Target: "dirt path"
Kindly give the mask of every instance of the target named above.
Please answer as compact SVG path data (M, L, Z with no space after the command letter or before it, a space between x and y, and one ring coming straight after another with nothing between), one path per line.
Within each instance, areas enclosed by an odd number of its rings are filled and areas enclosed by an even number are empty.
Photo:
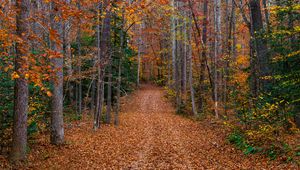
M59 148L49 145L45 139L38 141L33 148L29 157L28 169L40 169L264 169L287 169L286 165L277 165L273 162L268 165L268 161L253 157L249 158L234 149L223 140L225 136L222 130L214 128L210 125L197 122L175 115L174 111L169 102L164 99L162 90L156 87L147 85L129 99L120 117L121 122L119 127L107 126L102 126L101 129L95 132L91 129L92 123L81 123L78 127L74 127L66 130L67 145L63 146Z

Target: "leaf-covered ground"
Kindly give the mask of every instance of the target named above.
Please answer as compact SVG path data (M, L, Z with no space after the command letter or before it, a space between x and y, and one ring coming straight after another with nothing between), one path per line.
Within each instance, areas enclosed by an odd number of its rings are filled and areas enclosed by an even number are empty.
M91 121L85 121L66 128L66 145L59 147L49 145L47 136L42 137L33 144L29 157L27 168L30 169L297 169L296 165L282 163L282 162L269 161L259 156L245 156L239 151L235 149L225 141L225 130L216 125L208 123L201 123L176 115L170 103L164 97L163 92L160 88L149 86L145 86L135 94L126 99L120 119L120 126L118 127L107 125L102 126L100 130L96 131L93 130Z

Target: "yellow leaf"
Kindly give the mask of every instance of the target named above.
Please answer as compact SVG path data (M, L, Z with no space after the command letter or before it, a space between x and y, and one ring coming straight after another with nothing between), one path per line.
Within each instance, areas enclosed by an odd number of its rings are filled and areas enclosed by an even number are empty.
M242 45L240 44L236 44L236 48L239 50L242 49Z
M19 73L13 72L12 75L11 75L13 80L16 79L20 78L21 77L17 74Z
M29 78L29 74L27 72L25 75L26 80L27 79Z
M46 93L48 97L51 97L52 95L53 94L49 91L46 92Z

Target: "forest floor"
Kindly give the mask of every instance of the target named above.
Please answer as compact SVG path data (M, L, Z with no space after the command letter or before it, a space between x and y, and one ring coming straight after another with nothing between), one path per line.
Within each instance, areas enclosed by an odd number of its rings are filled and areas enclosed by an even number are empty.
M66 127L66 145L59 147L51 146L48 141L48 135L36 139L34 144L32 144L28 162L25 169L297 169L296 165L286 164L282 162L271 161L258 155L254 156L247 156L226 142L226 130L219 125L207 122L199 122L176 115L172 106L164 96L163 90L157 87L150 85L143 85L141 89L128 97L123 105L122 112L120 116L120 124L117 128L112 125L103 125L100 130L94 131L92 128L92 121L88 120L74 123Z

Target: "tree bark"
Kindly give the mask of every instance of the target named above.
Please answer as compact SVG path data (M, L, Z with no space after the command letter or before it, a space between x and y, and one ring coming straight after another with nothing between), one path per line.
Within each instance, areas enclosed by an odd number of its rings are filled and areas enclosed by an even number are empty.
M68 94L69 100L72 106L74 103L74 87L72 83L73 69L72 57L71 44L70 32L71 28L71 21L69 18L64 24L64 46L65 61L67 77L68 77L67 84L66 86ZM70 4L70 0L67 0L67 4Z
M120 32L120 55L118 67L118 71L117 88L117 104L114 117L114 123L117 127L119 124L119 118L120 104L121 90L122 76L121 78L122 72L122 61L124 53L124 42L125 44L124 35L124 31L123 33L124 25L124 18L125 20L124 12L125 12L123 8L122 11L122 21Z
M219 65L219 58L221 54L221 10L221 1L219 0L215 0L215 44L214 63L214 107L215 117L218 118L219 116L218 110L219 100L219 93L218 95L219 89L218 91L219 85L219 78L220 78L218 69Z
M81 30L80 25L81 21L79 20L78 28L77 39L78 56L78 73L79 77L78 90L78 115L76 116L80 116L82 113L82 85L81 64L82 66L81 61ZM82 10L81 9L80 1L77 1L77 4L78 10Z
M52 91L52 103L51 126L51 135L50 140L52 144L59 145L64 143L64 134L63 111L63 55L62 57L63 51L63 44L52 39L51 41L50 39L50 47L56 55L60 55L52 58L51 61L54 72L55 71L53 80L52 81L53 90ZM50 5L50 11L51 11L50 15L51 29L56 31L57 33L58 39L61 41L63 38L63 30L61 21L56 21L55 18L60 17L57 4L55 2L51 2Z
M268 9L267 0L263 0L262 3L263 1L264 12L266 25L266 29L269 34L270 28L269 13Z
M101 42L98 42L98 52L99 57L98 62L98 87L97 108L97 117L95 129L99 128L100 124L102 111L104 100L104 77L106 62L110 56L109 51L111 24L111 7L110 2L106 0L105 2L104 0L105 16L102 26L102 34L100 38L100 27L98 24L98 31L97 29L98 38ZM100 21L99 17L98 20Z
M192 25L190 20L187 25L188 26L187 37L187 44L188 42L187 49L187 57L189 65L189 84L191 100L192 108L193 115L196 116L198 114L197 111L195 100L195 92L193 86L193 67L192 48L191 42L192 38L191 35L192 37L191 31L192 33ZM190 14L189 17L190 19Z
M139 28L139 32L138 47L138 59L137 63L138 61L137 76L137 86L139 89L140 85L140 78L141 62L141 55L142 39L142 34L141 36L142 30L142 24L140 24Z
M122 79L121 81L122 77L121 79L122 71L122 55L121 53L119 60L118 68L118 72L117 87L117 104L114 117L114 123L117 127L119 124L119 117L120 105L121 89L121 83ZM122 43L123 39L121 42L122 45L123 42ZM122 52L120 53L124 52L123 51L121 48ZM123 47L121 46L122 49Z
M106 123L109 124L110 124L111 120L111 113L112 101L111 97L112 93L112 67L110 64L108 71L109 69L108 75L107 90L107 102L106 117Z
M20 10L17 14L16 23L17 29L16 33L22 40L21 42L17 42L16 47L15 69L20 78L17 78L15 82L15 91L14 112L13 131L12 142L12 146L10 156L10 160L14 163L26 160L27 138L27 124L28 102L29 91L28 88L28 82L25 76L26 72L28 69L28 60L27 58L29 54L29 50L28 35L30 25L28 20L30 11L30 0L17 0L16 3L16 8Z
M188 43L187 38L188 40L187 35L187 23L186 21L187 17L187 13L184 9L183 13L184 19L183 23L184 22L183 30L182 34L183 32L183 50L182 57L183 55L182 68L182 91L184 99L184 103L186 101L187 97L187 45Z
M201 56L200 67L200 75L199 84L200 88L199 107L199 112L202 113L204 112L204 106L205 86L204 82L205 78L205 64L207 56L207 35L208 11L208 0L204 0L203 9L203 15L204 13L203 22L202 39L203 47Z
M94 130L98 129L100 126L100 120L102 108L101 103L101 99L102 95L101 91L102 77L101 57L101 39L100 34L101 30L100 23L101 19L100 18L101 13L103 6L102 8L102 3L100 2L97 8L97 46L97 62L96 62L98 74L97 77L97 90L96 97L97 95L96 104L96 109L94 115Z
M267 88L269 81L265 79L264 78L264 77L269 75L269 67L268 65L269 61L267 53L268 51L267 44L263 37L262 38L263 28L263 22L262 18L260 1L258 0L252 0L249 2L251 14L251 24L253 29L254 35L256 52L257 56L259 81L259 91L264 93Z
M172 27L171 25L172 47L172 73L173 87L174 89L176 82L176 57L177 59L176 54L177 56L176 51L176 47L177 49L176 44L176 19L174 15L174 13L171 18L171 23ZM171 6L172 6L174 10L173 10L174 12L176 7L175 4L175 0L172 0L171 2Z

